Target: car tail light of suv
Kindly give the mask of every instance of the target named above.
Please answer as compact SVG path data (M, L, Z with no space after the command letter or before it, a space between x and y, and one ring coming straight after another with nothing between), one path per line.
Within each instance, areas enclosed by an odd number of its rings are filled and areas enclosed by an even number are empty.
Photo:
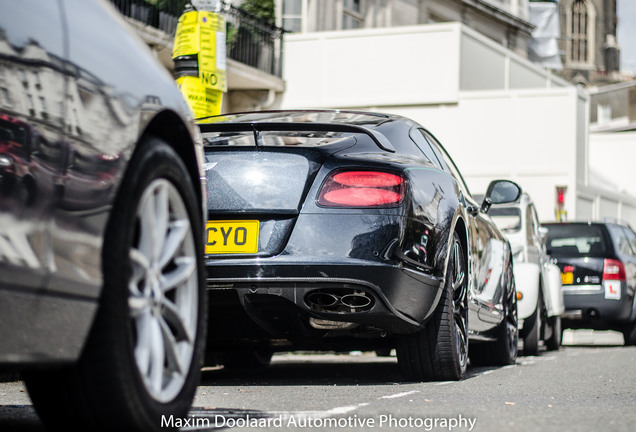
M621 261L613 259L604 259L603 277L603 281L608 280L614 280L625 281L626 277L625 266Z
M622 282L626 280L626 273L624 265L621 261L613 259L604 259L603 278L603 286L605 297L606 299L615 300L621 300L621 291Z
M340 171L330 175L322 187L318 200L318 204L323 206L338 207L392 207L400 204L403 200L405 195L406 183L402 176L392 173L376 171Z

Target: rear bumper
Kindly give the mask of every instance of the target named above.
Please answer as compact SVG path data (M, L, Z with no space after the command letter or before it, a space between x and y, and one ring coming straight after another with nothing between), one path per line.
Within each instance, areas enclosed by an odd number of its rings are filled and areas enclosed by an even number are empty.
M605 289L600 285L576 286L564 286L563 293L565 312L562 317L566 322L568 326L575 328L598 328L600 329L610 327L612 323L624 323L629 321L632 311L633 297L627 295L625 282L621 288L621 294L620 299L612 299L606 298Z
M353 323L361 327L377 329L389 333L407 333L416 331L433 312L440 297L440 280L436 277L395 265L388 265L358 260L349 260L345 263L314 260L310 262L287 261L284 256L265 259L235 260L212 260L207 262L207 288L214 308L214 296L228 290L235 291L245 312L273 337L303 337L315 335L320 320L335 322ZM362 300L359 307L347 307L340 303L343 296L353 295ZM318 293L327 293L335 303L316 301Z

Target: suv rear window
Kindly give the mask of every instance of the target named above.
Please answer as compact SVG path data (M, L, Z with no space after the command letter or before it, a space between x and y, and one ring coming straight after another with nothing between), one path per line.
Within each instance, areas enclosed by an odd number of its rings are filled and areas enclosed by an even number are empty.
M598 225L582 224L556 224L554 225L547 225L548 230L547 247L548 253L553 256L560 256L577 257L581 256L602 257L610 253L606 236L602 227Z

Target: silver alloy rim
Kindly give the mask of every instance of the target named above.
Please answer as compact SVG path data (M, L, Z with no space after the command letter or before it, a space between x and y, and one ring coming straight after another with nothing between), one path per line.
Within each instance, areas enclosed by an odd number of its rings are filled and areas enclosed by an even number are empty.
M137 367L147 390L154 399L163 403L172 401L183 388L192 360L197 323L198 303L198 285L196 267L196 251L187 210L182 198L173 184L163 178L152 181L142 195L135 219L135 235L129 254L131 270L128 286L129 299L128 304L134 330L134 353Z

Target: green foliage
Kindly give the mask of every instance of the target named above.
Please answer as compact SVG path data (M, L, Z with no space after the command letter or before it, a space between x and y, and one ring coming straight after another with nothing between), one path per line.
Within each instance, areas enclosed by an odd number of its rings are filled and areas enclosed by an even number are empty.
M166 11L175 14L181 14L185 10L185 6L188 0L144 0L144 2L150 4L154 6L159 10Z
M250 14L259 18L263 20L271 25L275 25L275 13L274 0L244 0L239 7Z
M231 22L227 21L226 22L226 46L228 47L228 51L232 49L234 46L237 40L238 36L238 28L234 26Z

